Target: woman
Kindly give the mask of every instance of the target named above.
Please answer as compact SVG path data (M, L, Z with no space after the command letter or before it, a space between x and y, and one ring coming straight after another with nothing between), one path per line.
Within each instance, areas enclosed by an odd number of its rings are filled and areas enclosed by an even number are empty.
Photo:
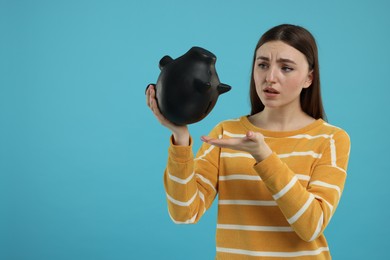
M302 27L285 24L272 28L261 37L255 49L250 89L252 111L250 115L221 122L206 136L200 137L204 143L194 160L191 147L192 139L186 126L175 126L164 118L158 110L153 85L147 89L147 103L160 123L172 131L172 135L167 167L165 171L164 180L169 210L172 220L176 223L196 223L210 206L218 192L218 217L216 241L217 247L216 259L292 259L296 258L313 259L332 259L323 232L332 217L339 202L345 182L350 148L350 141L346 131L326 123L321 99L318 57L316 44L312 34Z

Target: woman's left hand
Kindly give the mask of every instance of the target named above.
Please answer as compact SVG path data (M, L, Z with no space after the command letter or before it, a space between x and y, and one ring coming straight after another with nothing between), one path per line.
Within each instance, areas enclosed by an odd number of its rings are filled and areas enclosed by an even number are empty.
M236 137L224 139L217 139L206 136L202 136L201 139L203 142L222 148L227 148L235 150L244 151L250 153L254 158L258 162L262 161L270 155L271 155L272 151L269 147L264 140L264 136L260 133L256 132L248 131L244 137Z

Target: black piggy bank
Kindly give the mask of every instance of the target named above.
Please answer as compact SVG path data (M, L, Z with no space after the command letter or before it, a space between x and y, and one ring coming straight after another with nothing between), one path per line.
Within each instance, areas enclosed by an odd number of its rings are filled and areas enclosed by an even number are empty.
M164 116L171 122L177 125L185 125L194 123L199 121L208 115L215 105L220 94L222 94L230 90L230 86L220 83L215 66L216 60L216 56L207 50L199 47L192 47L188 52L176 59L173 59L169 56L164 56L159 63L159 67L161 71L156 84L156 97L159 109Z

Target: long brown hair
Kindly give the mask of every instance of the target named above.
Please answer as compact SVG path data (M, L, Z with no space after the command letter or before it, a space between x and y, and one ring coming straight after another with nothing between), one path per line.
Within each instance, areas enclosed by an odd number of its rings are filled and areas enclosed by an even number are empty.
M309 65L309 70L313 71L313 77L311 86L303 89L300 95L300 99L302 110L309 115L316 119L320 118L326 120L325 112L323 106L320 87L320 79L317 44L313 36L309 31L302 27L288 24L283 24L272 28L262 35L257 44L254 53L251 76L250 89L251 115L261 112L264 108L264 105L258 96L254 80L253 69L256 58L256 51L264 44L271 41L281 41L293 47L305 55Z

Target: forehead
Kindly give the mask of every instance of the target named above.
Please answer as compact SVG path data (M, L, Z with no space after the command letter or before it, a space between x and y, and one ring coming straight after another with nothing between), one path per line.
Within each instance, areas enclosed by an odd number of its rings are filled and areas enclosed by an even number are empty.
M307 62L305 55L293 47L281 41L271 41L264 44L257 49L256 53L256 57L260 57L261 56L269 58L270 60L279 59L288 59L292 60L296 62Z

